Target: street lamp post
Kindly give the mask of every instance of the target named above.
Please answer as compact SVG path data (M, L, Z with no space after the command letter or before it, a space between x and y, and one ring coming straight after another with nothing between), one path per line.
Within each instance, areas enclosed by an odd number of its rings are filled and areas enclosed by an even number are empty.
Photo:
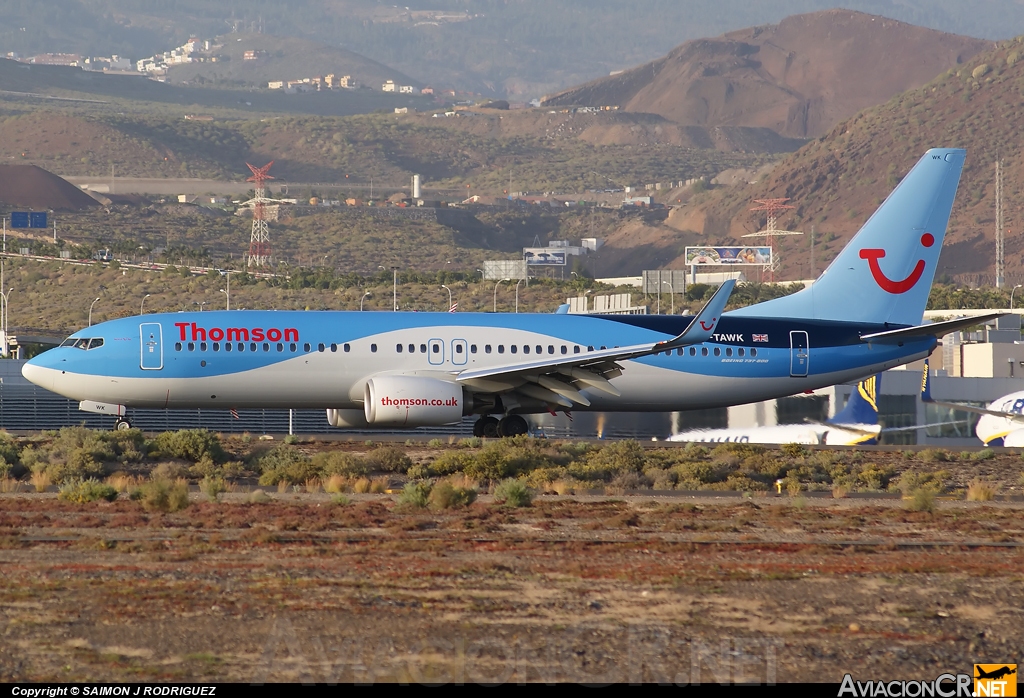
M515 290L515 313L518 313L518 294L519 284L522 283L523 279L519 279L517 282Z
M391 269L393 272L393 308L396 313L399 310L397 302L397 266L392 266Z
M360 312L364 311L363 310L363 304L365 299L372 296L371 292L367 291L362 295L362 296L360 300Z
M671 314L674 315L674 290L671 282L664 280L660 283L668 285L670 290L671 306Z
M1013 296L1016 289L1021 287L1023 286L1019 284L1015 286L1014 286L1012 290L1011 289L1010 304L1009 308L1012 312L1013 308Z
M446 285L442 284L440 287L448 291L449 299L448 311L451 312L453 303L452 292L450 288Z
M140 304L140 315L144 315L144 304L146 299L152 295L153 294L145 294Z
M3 335L3 355L7 356L10 350L9 341L9 299L10 293L14 290L12 286L5 294L0 286L0 295L3 301L0 311L0 325L2 325Z
M88 320L88 325L90 328L92 323L91 320L93 308L96 302L97 302L101 299L98 296L90 305L89 309Z
M497 282L494 289L493 298L493 305L492 312L496 312L496 295L498 287L502 283L511 280L507 278L506 279L502 279Z
M200 312L203 312L204 308L204 307L208 302L206 301L204 301L199 303L200 308Z

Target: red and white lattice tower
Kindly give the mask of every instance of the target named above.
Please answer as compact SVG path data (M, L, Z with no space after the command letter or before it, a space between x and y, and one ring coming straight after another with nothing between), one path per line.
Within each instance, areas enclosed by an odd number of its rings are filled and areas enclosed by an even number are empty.
M802 232L777 229L777 216L780 211L796 208L794 206L785 204L790 198L778 198L776 199L754 200L759 205L749 210L754 211L765 211L767 215L767 222L765 230L741 236L745 238L762 237L766 238L766 244L771 250L771 263L762 267L762 277L765 270L769 271L769 281L775 283L774 275L780 264L780 256L774 245L775 236L796 235L802 235Z
M254 183L255 194L253 199L249 202L253 207L253 219L248 257L248 266L262 267L270 264L271 249L269 239L269 231L265 215L265 205L271 200L267 198L265 184L266 180L275 179L267 173L274 162L272 161L264 166L258 168L246 163L253 175L245 180Z

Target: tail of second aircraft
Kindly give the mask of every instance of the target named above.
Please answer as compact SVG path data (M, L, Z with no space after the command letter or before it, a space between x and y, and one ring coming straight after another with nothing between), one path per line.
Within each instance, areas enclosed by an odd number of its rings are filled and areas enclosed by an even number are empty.
M734 311L729 315L844 320L869 323L888 323L896 325L916 325L921 324L965 158L963 149L931 149L924 155L813 285L795 294Z
M878 425L878 398L880 387L881 373L859 382L850 397L844 409L837 413L826 422L837 426L848 425Z

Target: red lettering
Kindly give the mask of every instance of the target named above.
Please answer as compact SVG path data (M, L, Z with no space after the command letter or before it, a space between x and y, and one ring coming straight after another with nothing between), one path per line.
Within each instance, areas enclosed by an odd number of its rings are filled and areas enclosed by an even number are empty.
M181 322L183 323L174 323L174 326L178 328L180 335L179 339L182 341L186 341L186 328L188 327L188 323Z
M249 331L244 328L227 328L227 341L249 341Z
M282 334L280 330L275 328L272 328L266 331L266 338L270 341L277 342L281 340Z
M215 341L220 341L224 339L224 331L219 328L213 328L209 330L209 336L210 340Z
M254 328L251 332L251 336L253 341L263 341L264 337L264 332L262 328Z
M195 323L191 323L191 337L192 341L204 341L207 339L206 330L203 328L199 328Z
M291 328L285 328L284 333L285 341L290 341L297 342L299 339L299 334L297 329Z

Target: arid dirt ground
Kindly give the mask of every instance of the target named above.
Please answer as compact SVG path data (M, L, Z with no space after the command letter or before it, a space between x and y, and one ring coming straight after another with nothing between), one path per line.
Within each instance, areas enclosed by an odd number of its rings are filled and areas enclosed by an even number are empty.
M200 500L174 514L148 513L136 502L73 504L57 500L54 494L19 493L0 496L0 675L1 681L349 681L372 682L668 681L676 683L838 681L849 671L858 679L931 679L943 672L971 672L973 662L1014 662L1020 653L1024 571L1022 503L940 501L935 513L911 512L900 499L790 497L540 496L527 508L504 509L483 495L469 507L439 512L399 506L392 495L352 495L350 504L336 505L327 494L271 493L272 502L251 505L243 493L227 493L218 504Z

